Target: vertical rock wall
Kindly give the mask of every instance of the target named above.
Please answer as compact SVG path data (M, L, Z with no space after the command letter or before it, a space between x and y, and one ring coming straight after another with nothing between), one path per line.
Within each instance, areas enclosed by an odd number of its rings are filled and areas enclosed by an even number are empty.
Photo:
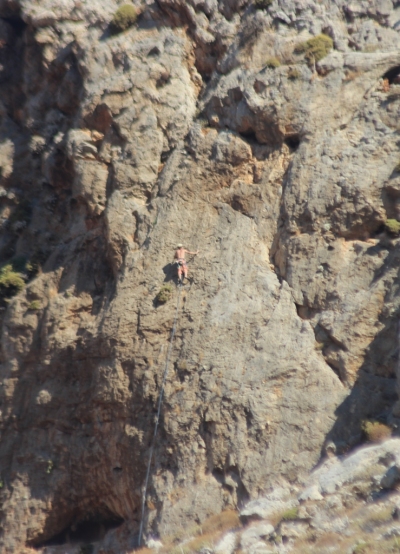
M151 477L146 514L146 530L163 535L229 507L237 507L281 481L295 482L318 462L325 440L334 440L340 450L359 442L363 417L383 417L395 423L396 376L399 240L384 222L399 217L400 180L395 168L399 161L398 122L400 87L397 83L399 9L395 2L275 1L261 10L248 1L161 0L136 4L140 15L134 28L114 36L108 28L118 2L0 1L1 115L0 140L0 257L3 264L17 264L27 285L2 306L1 367L1 549L13 553L56 539L62 543L86 524L106 529L120 525L111 535L115 544L134 544L139 522L141 494L177 294L175 286L169 303L157 305L156 296L164 281L176 282L171 262L177 241L201 253L190 262L190 280L184 288ZM332 37L332 49L324 59L307 61L295 46L322 32Z

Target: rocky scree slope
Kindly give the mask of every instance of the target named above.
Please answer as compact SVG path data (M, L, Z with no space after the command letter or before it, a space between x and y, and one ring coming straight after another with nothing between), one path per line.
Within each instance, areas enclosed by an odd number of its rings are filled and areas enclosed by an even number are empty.
M281 554L285 553L308 554L326 554L340 552L351 554L397 553L400 547L399 530L399 504L400 498L398 488L400 476L399 463L399 438L388 440L381 444L371 445L345 456L330 456L300 484L276 487L264 496L250 502L241 510L239 517L231 511L226 511L186 530L181 539L175 546L152 540L148 541L150 548L162 554L169 552L231 554L238 552L253 554Z
M399 412L396 389L399 240L396 233L400 193L398 120L400 89L398 84L400 7L393 1L346 2L278 0L255 4L245 0L161 0L134 4L140 14L136 25L122 34L111 35L109 24L120 3L114 2L1 0L0 5L1 106L0 151L1 179L0 245L2 301L1 370L1 550L7 553L80 539L79 529L96 528L114 538L108 552L120 552L124 543L134 546L139 526L141 494L177 293L163 306L154 301L165 279L174 281L170 263L177 241L202 252L191 264L192 280L184 289L147 502L146 533L164 536L187 524L256 498L283 479L294 484L318 462L325 443L333 441L339 453L360 442L364 418L381 418L396 428ZM331 39L324 57L310 56L304 43L322 32Z

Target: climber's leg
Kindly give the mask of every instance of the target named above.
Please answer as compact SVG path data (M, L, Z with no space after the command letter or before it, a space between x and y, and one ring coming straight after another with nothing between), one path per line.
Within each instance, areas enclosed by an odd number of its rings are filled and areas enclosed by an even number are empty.
M181 283L182 281L182 273L183 269L181 265L182 264L178 264L178 273L177 271L178 278L178 282Z

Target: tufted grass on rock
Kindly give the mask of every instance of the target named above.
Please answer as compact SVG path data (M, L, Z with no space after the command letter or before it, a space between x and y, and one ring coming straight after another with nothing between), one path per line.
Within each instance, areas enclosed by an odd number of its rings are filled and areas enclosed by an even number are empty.
M372 513L368 513L365 519L362 521L361 526L366 532L370 526L379 526L392 521L394 510L392 505L382 507L379 511L376 511Z
M257 9L266 9L273 4L273 0L255 0L254 3L254 7Z
M381 550L381 552L393 553L394 552L400 552L400 537L394 536L389 539L389 540L382 543L382 540L380 544Z
M364 541L362 541L360 542L354 546L351 552L353 554L361 554L365 553L368 549L368 543Z
M385 223L385 227L388 232L394 235L399 235L400 233L400 222L395 219L387 219Z
M161 549L160 554L193 554L199 552L203 549L212 549L215 544L220 540L224 533L241 527L241 523L237 511L233 510L226 510L218 514L213 515L200 524L191 527L185 530L181 529L172 536L165 538L165 546Z
M188 534L193 536L182 544L177 545L172 550L167 547L167 551L173 554L192 554L200 552L203 550L212 550L214 546L221 538L225 532L241 527L240 520L238 514L235 510L227 510L211 516L201 524L192 529Z
M301 72L296 68L291 67L288 71L288 79L292 80L296 80L300 78L301 76Z
M384 424L377 421L367 420L362 421L362 430L368 442L377 443L381 442L391 436L391 428Z
M294 508L290 508L281 514L281 521L290 521L294 520L298 518L298 508L296 507L292 507Z
M333 48L333 42L332 38L322 33L308 40L297 45L293 51L297 54L304 54L306 59L310 63L317 62L324 58Z
M33 311L35 311L40 310L41 306L41 304L39 300L33 300L28 306L28 310Z
M137 13L135 7L131 4L124 4L117 9L110 24L110 27L113 34L117 34L127 30L129 28L134 25L137 19Z
M280 67L281 63L276 57L271 57L266 60L266 67L274 69Z
M173 289L173 287L169 284L164 284L158 293L156 297L157 302L161 304L164 304L169 301L172 295Z
M14 269L13 264L10 263L3 266L0 270L0 298L3 302L8 299L17 294L24 288L25 282L22 274Z
M40 252L36 252L29 260L26 256L16 256L6 263L0 268L0 305L5 307L9 299L19 293L24 287L27 281L29 281L37 275L40 270L40 264L39 260L43 260L43 256ZM30 309L40 309L40 304L38 308L27 308ZM35 306L38 301L34 301Z

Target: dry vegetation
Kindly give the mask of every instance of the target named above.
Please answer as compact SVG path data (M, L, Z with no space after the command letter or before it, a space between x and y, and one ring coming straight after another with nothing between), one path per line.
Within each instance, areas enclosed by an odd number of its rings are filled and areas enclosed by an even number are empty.
M5 300L10 298L15 295L23 289L25 285L24 275L18 271L17 272L14 264L7 264L0 269L0 296L1 300Z
M113 34L116 34L124 31L133 26L136 21L137 17L137 13L135 7L131 4L124 4L117 9L110 24L110 27Z
M172 295L173 289L173 287L169 284L164 284L156 296L156 301L161 304L164 304L169 301Z
M298 518L298 509L296 506L285 511L281 514L281 521L290 521L294 520Z
M304 54L305 59L310 63L318 62L319 61L329 54L333 47L333 40L328 36L322 33L308 40L297 45L294 51L297 54Z
M288 71L288 79L292 80L296 80L300 78L301 78L301 73L298 69L294 67L290 67Z
M368 442L377 443L381 442L391 436L391 428L384 424L377 421L364 420L362 424L362 430L366 439ZM398 223L399 227L400 232L400 223Z
M271 57L266 60L266 67L273 69L280 67L281 63L276 57Z
M362 76L363 74L363 72L359 70L348 70L347 72L346 70L344 81L346 82L350 82Z
M35 311L40 310L41 306L40 300L39 302L38 300L33 300L28 306L28 310L33 311Z
M238 514L235 510L228 510L210 517L202 523L186 530L180 530L172 536L165 538L165 546L160 550L160 554L193 554L205 548L212 548L222 537L226 532L240 527L241 525Z
M367 531L371 530L371 529L389 522L393 519L393 508L390 506L384 506L377 511L371 512L373 513L368 513L361 523L360 526L363 530Z

